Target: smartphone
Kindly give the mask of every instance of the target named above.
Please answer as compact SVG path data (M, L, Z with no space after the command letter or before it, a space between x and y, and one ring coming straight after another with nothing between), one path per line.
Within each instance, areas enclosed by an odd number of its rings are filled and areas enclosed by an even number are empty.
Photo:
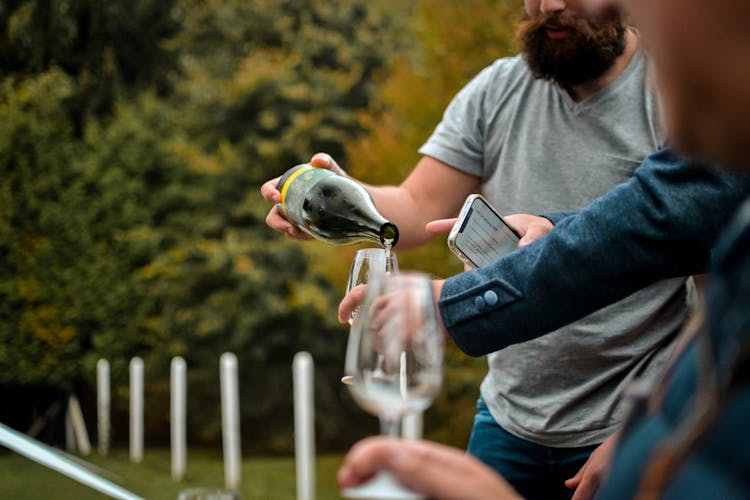
M520 237L517 233L494 209L484 197L478 194L473 194L468 197L448 237L448 246L464 263L474 268L487 266L507 254L517 249Z

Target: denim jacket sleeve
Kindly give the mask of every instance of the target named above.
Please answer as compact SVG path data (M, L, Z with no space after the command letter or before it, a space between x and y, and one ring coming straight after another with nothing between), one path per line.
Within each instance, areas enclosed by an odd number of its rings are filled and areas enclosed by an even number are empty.
M615 188L577 213L558 218L554 229L545 237L504 257L487 267L459 274L445 281L439 302L440 312L445 325L459 348L470 355L479 356L543 335L595 311L661 279L700 273L708 268L712 246L717 235L750 190L750 177L727 174L714 169L680 160L665 148L646 158L629 181Z
M557 225L561 220L565 218L576 214L578 211L567 211L563 212L553 212L551 213L539 214L543 217L547 218L553 225Z

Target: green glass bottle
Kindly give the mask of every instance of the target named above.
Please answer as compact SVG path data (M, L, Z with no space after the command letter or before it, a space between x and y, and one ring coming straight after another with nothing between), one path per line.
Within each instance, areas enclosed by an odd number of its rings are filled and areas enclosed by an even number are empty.
M399 235L397 227L382 216L377 210L369 193L356 181L323 168L316 168L309 164L302 164L291 168L280 178L277 188L281 194L280 206L283 214L292 224L313 237L331 244L340 245L364 241L374 241L388 248L396 244Z

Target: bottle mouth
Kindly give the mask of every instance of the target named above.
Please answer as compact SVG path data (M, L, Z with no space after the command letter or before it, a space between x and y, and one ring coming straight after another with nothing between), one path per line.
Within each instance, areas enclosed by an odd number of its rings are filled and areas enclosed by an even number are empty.
M380 240L384 247L393 247L397 244L399 237L399 232L397 227L394 223L386 222L381 227L379 233Z

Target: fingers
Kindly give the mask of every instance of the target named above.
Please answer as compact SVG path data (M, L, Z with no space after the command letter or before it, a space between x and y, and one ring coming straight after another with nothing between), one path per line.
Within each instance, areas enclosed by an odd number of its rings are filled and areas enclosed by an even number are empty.
M495 472L464 452L457 449L425 441L411 441L400 449L391 449L390 470L404 485L413 490L424 493L430 498L441 500L484 500L511 499L518 498L514 491Z
M325 168L330 170L340 175L346 175L346 173L329 154L320 152L313 155L311 159L310 164L317 168Z
M282 233L291 238L298 240L307 240L312 239L312 237L295 227L284 218L279 209L278 205L274 205L268 213L266 217L266 224L271 228L278 232Z
M573 478L568 479L565 483L566 487L575 489L573 500L587 500L593 497L603 480L613 451L618 439L618 433L608 438L592 452L588 460Z
M363 483L380 470L386 469L408 488L439 500L473 500L518 498L514 491L492 470L458 449L425 441L405 441L380 436L366 439L356 444L347 455L338 474L339 485L343 487L352 487Z
M282 215L278 204L281 200L281 195L277 188L280 177L277 177L266 182L262 185L260 190L262 195L265 200L275 204L269 211L266 217L266 224L275 231L282 233L293 239L302 240L309 240L311 237L288 222Z
M425 228L428 233L433 234L448 234L451 230L455 223L457 219L455 217L450 219L441 219L432 221L426 224Z
M534 216L527 214L514 214L503 217L507 223L508 222L519 235L523 236L525 235L528 224L532 221Z
M378 471L385 468L392 450L392 444L388 438L380 437L370 437L358 442L354 445L346 456L337 474L337 481L341 487L352 487L360 484L366 481L370 478Z
M332 157L326 153L317 153L313 155L311 159L310 164L317 168L329 168L330 165L335 163Z
M516 231L521 237L518 247L521 248L547 235L554 227L549 219L543 217L527 214L513 214L504 218Z
M528 245L537 240L547 235L551 231L552 227L551 223L546 218L547 224L542 222L538 223L533 223L528 226L524 235L519 242L518 246L521 248Z
M574 489L578 487L584 475L584 472L588 463L588 461L572 478L568 479L564 482L565 486L570 489Z
M338 312L338 319L340 323L347 323L351 318L353 313L363 300L367 289L367 285L357 285L343 298L339 305Z
M598 475L585 473L581 476L579 484L576 487L574 494L571 500L588 500L593 498L599 486L600 481ZM566 486L568 485L568 481L566 481Z
M277 188L280 177L277 177L264 183L261 187L261 193L264 199L269 202L274 203L279 203L281 200L281 195Z

